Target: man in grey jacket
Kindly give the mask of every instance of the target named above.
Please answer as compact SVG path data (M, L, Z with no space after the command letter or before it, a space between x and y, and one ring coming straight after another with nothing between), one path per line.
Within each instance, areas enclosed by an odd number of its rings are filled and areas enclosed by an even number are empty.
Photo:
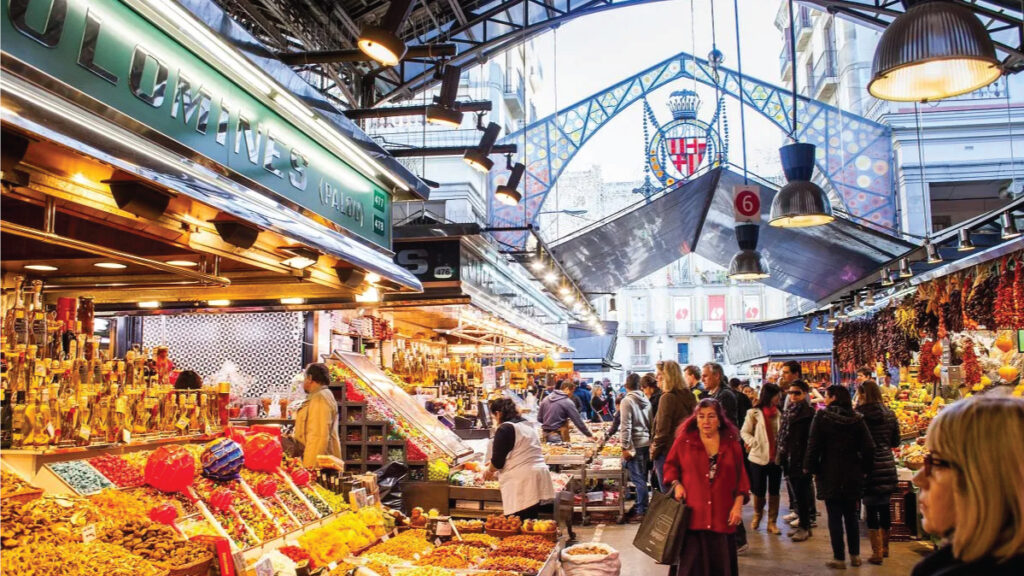
M621 404L620 413L620 438L622 449L622 455L637 493L637 500L630 522L640 522L647 510L648 498L647 472L649 467L650 426L651 422L651 403L639 388L639 378L627 378L626 385L627 393Z

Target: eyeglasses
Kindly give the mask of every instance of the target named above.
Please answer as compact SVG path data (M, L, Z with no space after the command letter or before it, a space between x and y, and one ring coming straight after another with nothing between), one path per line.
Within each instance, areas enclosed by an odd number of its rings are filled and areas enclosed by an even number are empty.
M923 470L925 477L932 477L932 468L954 469L958 467L952 462L935 457L930 453L924 456L923 463L924 463Z

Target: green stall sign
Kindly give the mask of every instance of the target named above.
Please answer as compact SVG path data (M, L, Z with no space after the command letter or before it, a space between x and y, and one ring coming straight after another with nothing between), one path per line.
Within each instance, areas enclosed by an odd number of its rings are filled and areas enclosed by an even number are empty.
M0 0L3 12L0 24L0 46L5 56L12 56L269 190L379 246L390 248L390 194L306 134L127 6L115 0Z

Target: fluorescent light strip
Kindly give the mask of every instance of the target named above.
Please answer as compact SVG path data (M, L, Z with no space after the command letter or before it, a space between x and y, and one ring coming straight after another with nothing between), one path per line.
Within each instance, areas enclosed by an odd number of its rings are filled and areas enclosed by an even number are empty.
M243 85L249 84L264 96L272 96L271 101L314 129L342 150L340 157L357 165L368 175L382 175L404 191L409 191L409 185L385 168L331 124L316 116L314 112L277 84L275 80L257 67L190 13L172 0L128 0L129 5L138 6L140 1L167 20L169 30L184 29L197 44L198 51L206 51L220 62L212 63L221 73L230 74L232 79Z

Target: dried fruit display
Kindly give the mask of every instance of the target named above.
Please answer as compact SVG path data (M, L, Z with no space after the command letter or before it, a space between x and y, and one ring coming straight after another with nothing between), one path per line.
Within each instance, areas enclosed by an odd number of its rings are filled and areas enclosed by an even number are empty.
M173 528L168 526L139 520L131 520L105 530L98 536L99 540L124 548L130 552L148 560L155 565L162 568L179 567L194 563L212 556L207 545L191 540L182 541Z
M5 469L0 469L0 498L5 498L38 491L39 490L24 480L18 475Z
M111 488L89 497L94 506L111 517L128 520L135 519L146 519L150 510L155 507L169 502L176 503L168 498L160 497L144 490L118 490ZM179 517L183 515L179 508L178 513Z
M575 546L566 550L566 554L571 556L582 555L607 555L608 551L605 547L597 546L588 546L584 545L582 546Z
M995 308L996 291L999 283L999 275L987 269L981 269L975 279L970 297L967 302L965 311L967 318L964 325L969 329L977 329L981 328L994 329L996 325L994 314Z
M547 559L554 547L552 542L536 543L510 542L502 542L496 550L492 551L489 557L507 556L529 558L535 560L543 561Z
M35 576L48 575L75 576L157 576L165 571L145 559L129 552L122 547L98 541L94 541L87 544L76 543L57 546L45 545L27 546L5 552L0 560L0 573L11 576Z
M72 542L81 539L81 529L88 525L101 522L104 518L100 511L85 499L60 496L45 496L25 503L5 500L0 503L0 538L4 549L39 543L52 543L56 544Z
M415 530L409 530L387 541L376 545L369 549L366 553L384 553L399 557L408 560L412 560L416 554L422 555L429 554L435 547L426 540L426 530Z
M305 560L309 563L309 567L311 571L316 569L316 565L309 553L300 547L296 546L285 546L278 549L279 553L280 552L296 563Z
M485 529L516 532L521 531L522 525L522 520L517 516L512 516L490 515L485 522Z
M422 557L414 563L419 566L435 566L443 568L460 569L468 569L473 563L471 559L460 553L461 548L453 547L442 547L436 549L430 553ZM472 547L465 547L471 550Z
M937 336L939 327L939 317L932 309L931 302L925 295L924 299L920 293L918 299L914 304L917 332L923 337L933 338Z
M939 364L939 359L933 354L934 342L927 340L922 343L919 359L918 381L922 383L927 383L936 382L938 379L935 374L936 368Z
M962 348L964 381L967 386L972 387L981 382L982 372L974 347L973 341L968 338L964 338L961 343Z
M455 576L453 571L436 567L423 566L421 567L417 567L393 571L395 576Z
M471 545L488 548L496 546L500 543L499 539L489 535L483 534L462 534L462 544Z
M480 563L478 568L486 570L504 570L530 574L536 574L543 566L543 562L527 558L507 556L501 556L499 557L490 557Z

